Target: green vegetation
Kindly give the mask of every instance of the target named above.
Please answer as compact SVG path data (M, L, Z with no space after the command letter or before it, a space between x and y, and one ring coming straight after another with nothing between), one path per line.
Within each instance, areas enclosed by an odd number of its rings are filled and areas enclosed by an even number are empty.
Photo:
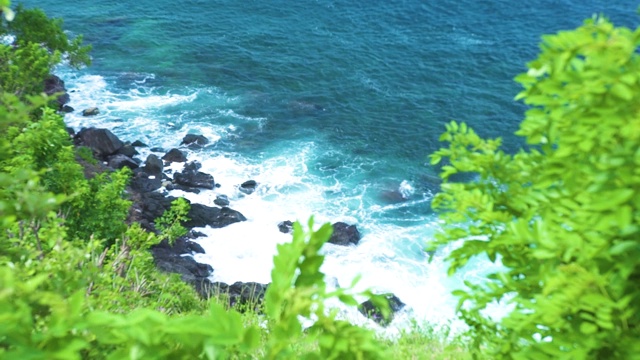
M443 187L432 203L449 225L433 246L462 242L451 255L451 273L460 270L473 257L483 255L502 264L503 268L481 283L467 283L467 290L458 290L460 314L470 327L474 342L474 353L488 354L491 358L524 359L639 359L640 352L640 225L640 31L614 26L603 17L588 19L579 29L544 37L539 58L528 64L529 71L515 78L525 89L516 97L531 106L517 134L525 138L530 147L513 155L500 151L500 139L483 140L464 124L450 123L441 138L450 145L432 155L432 164L446 161L442 169ZM499 322L490 318L481 311L498 300L511 304L512 310ZM467 183L449 181L450 176L460 172L477 174L477 180Z
M44 82L55 65L66 58L73 67L89 63L88 51L80 37L70 40L61 29L61 21L48 19L40 10L10 9L8 0L0 0L3 16L0 35L15 34L14 44L0 44L0 187L0 358L7 359L246 359L439 359L498 358L539 359L572 358L634 359L640 354L640 290L637 285L640 280L640 170L640 30L617 28L603 18L590 19L579 29L544 37L541 56L529 65L529 71L516 78L525 88L517 98L531 106L517 134L525 138L529 147L511 156L500 150L500 139L483 140L464 124L450 123L441 138L450 145L432 155L432 164L442 163L443 187L432 203L448 224L431 247L455 243L459 245L451 254L451 273L461 270L472 257L484 256L503 265L503 270L489 276L484 283L467 283L467 289L457 291L460 313L471 329L462 339L420 323L393 339L381 339L371 330L337 319L337 312L324 304L331 298L350 306L357 306L356 296L366 296L388 314L387 300L368 291L356 295L351 287L328 291L320 268L325 258L318 252L333 232L328 223L315 229L312 218L305 229L296 222L291 243L279 245L264 303L242 305L241 311L226 308L219 299L204 300L176 276L157 272L148 248L164 240L171 242L183 234L189 204L180 198L156 223L160 234L149 233L136 224L126 224L130 203L124 193L131 171L103 172L87 180L78 161L95 162L89 149L74 149L60 115L48 107L52 99L41 94ZM513 305L503 319L488 318L482 310L499 299ZM474 173L477 179L467 184L449 180L455 173Z

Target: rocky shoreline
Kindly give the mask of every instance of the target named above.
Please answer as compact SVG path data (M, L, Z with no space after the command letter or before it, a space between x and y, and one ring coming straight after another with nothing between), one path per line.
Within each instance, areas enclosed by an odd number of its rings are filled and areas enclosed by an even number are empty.
M196 193L218 187L212 175L199 171L201 166L197 161L188 161L187 154L179 148L196 150L207 145L210 141L201 134L187 134L177 147L165 152L155 147L143 162L138 158L137 148L149 146L139 141L124 142L109 130L91 127L80 129L77 133L71 128L67 129L76 147L83 147L90 150L97 162L77 158L84 167L86 177L91 177L100 172L117 170L127 166L134 173L127 189L128 197L132 202L128 222L138 222L146 231L157 232L153 221L162 215L176 198L167 195L169 189ZM199 227L219 228L247 220L244 215L229 207L230 201L226 195L217 195L214 207L190 202L189 221L183 224L189 231L187 235L179 238L171 245L165 240L150 248L157 268L163 271L180 274L182 280L193 285L202 298L222 297L232 306L237 305L255 307L262 301L268 285L254 282L238 282L231 284L212 282L209 278L214 270L210 265L196 262L192 255L204 252L203 248L192 240L205 235L192 229ZM343 246L356 246L361 236L356 226L336 221L330 243ZM53 74L45 84L45 93L58 94L57 103L62 113L76 111L67 105L69 98L62 80ZM386 325L391 321L384 321L378 308L368 301L359 306L359 311L381 325ZM252 194L260 184L250 179L237 186L239 190L248 195ZM387 294L392 314L402 309L404 305L394 294ZM292 221L286 220L274 225L283 233L292 233ZM82 116L93 116L99 113L99 108L89 108L82 111ZM181 172L166 169L171 163L185 163ZM152 152L165 153L160 157Z

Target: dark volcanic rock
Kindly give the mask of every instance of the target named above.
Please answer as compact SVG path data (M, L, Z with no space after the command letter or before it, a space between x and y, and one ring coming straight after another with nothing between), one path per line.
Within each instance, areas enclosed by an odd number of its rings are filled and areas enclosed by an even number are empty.
M131 145L130 144L126 144L116 152L119 154L121 154L126 156L132 158L136 155L139 155L138 151Z
M226 195L217 195L215 201L214 199L214 204L215 204L222 207L227 206L231 203Z
M124 144L120 139L107 129L87 128L83 128L75 135L74 139L77 145L83 145L92 149L99 158L103 159L107 156L114 154L124 146Z
M231 285L221 282L212 282L214 283L202 284L198 291L204 298L217 297L227 300L230 306L241 305L249 305L257 307L262 302L269 284L264 284L253 282L237 282Z
M385 298L386 298L389 304L390 313L388 319L385 319L380 308L375 305L369 300L362 303L358 306L358 310L364 315L379 324L383 326L387 326L393 320L394 314L401 310L405 305L398 297L393 294L385 294Z
M59 109L64 111L63 106L69 102L70 100L69 94L67 93L64 82L58 76L54 75L50 75L44 82L44 92L48 95L59 94L56 100ZM72 107L70 111L73 111Z
M196 262L191 256L182 256L184 249L179 250L164 241L159 244L152 247L151 250L156 265L160 270L180 274L183 280L189 282L205 279L213 272L213 268L209 265Z
M187 160L186 155L181 151L177 149L174 148L170 150L161 158L164 160L168 162L186 162Z
M107 162L108 160L108 166L114 169L120 169L124 167L127 167L133 170L138 168L138 164L134 160L127 156L121 154L117 154L108 157Z
M191 204L191 208L188 214L190 220L183 225L190 228L195 227L204 227L208 225L213 228L220 228L237 222L246 221L246 218L239 212L226 207L222 208L208 206L200 204Z
M293 224L291 221L287 220L279 223L278 226L279 231L283 233L292 233L293 231Z
M357 245L361 237L360 233L355 225L349 225L343 222L337 222L333 224L333 233L331 237L328 242L333 244L345 246L352 244Z
M180 145L186 145L191 148L199 148L204 146L209 143L209 141L204 135L187 134L183 139Z
M148 174L153 175L155 175L159 177L162 175L163 168L163 164L162 160L159 159L157 155L153 154L150 154L147 158L143 167L144 171Z
M177 184L189 187L202 188L209 189L213 189L215 185L214 179L212 175L197 171L190 170L186 170L181 173L174 173L174 180Z
M139 140L137 140L135 141L131 144L131 146L136 147L147 147L149 146Z
M143 166L143 168L139 168L134 171L134 174L130 181L130 188L134 191L140 193L146 193L154 191L162 187L162 174L150 174L145 171Z
M239 190L247 195L252 193L255 191L257 184L258 183L254 180L250 180L246 181L240 185Z
M74 112L75 110L74 108L68 105L63 105L60 110L61 112L68 113Z
M91 108L87 108L82 111L82 115L86 117L89 116L94 116L99 114L99 109L96 107L89 107Z
M168 190L179 190L192 193L199 194L200 192L201 191L197 188L190 187L181 185L179 184L174 184L172 183L166 186L167 191Z
M197 161L193 161L186 163L184 166L183 171L197 171L203 166Z

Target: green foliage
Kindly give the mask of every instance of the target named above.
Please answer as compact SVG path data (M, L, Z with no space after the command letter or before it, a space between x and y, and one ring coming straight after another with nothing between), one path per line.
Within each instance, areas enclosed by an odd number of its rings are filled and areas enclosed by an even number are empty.
M19 49L27 44L37 44L44 47L53 53L63 54L67 56L70 65L77 68L83 65L90 65L90 58L88 54L91 48L90 46L82 46L82 35L70 40L62 28L63 20L58 18L48 18L44 12L40 9L26 9L22 5L18 5L15 11L15 18L3 24L3 33L9 33L16 36L16 43Z
M190 208L190 204L183 198L178 198L172 202L170 209L163 214L160 218L156 219L155 224L156 229L160 231L162 239L167 239L170 244L173 244L177 238L183 236L187 233L187 229L181 224L188 220L187 214L188 215Z
M530 148L511 155L500 151L500 139L484 140L464 124L451 123L440 139L450 144L431 156L433 165L446 160L442 169L443 187L432 203L449 225L432 247L455 242L461 244L450 254L451 272L461 269L471 258L483 255L503 265L503 270L493 273L482 283L466 283L469 288L455 292L460 297L459 310L477 342L475 348L495 358L542 359L568 358L631 359L640 358L640 289L637 285L640 280L640 69L640 31L614 26L604 18L592 18L577 29L543 37L540 57L527 65L530 71L515 78L525 89L516 97L531 106L516 135L524 136ZM488 305L502 299L514 307L502 320L496 322L482 312ZM452 182L449 176L461 172L477 174L477 180L467 183Z
M48 50L37 43L25 43L17 48L7 45L0 45L0 90L22 96L29 94L38 94L44 90L44 81L49 75L52 68L61 61L61 56L59 52L55 51L51 54Z
M272 271L272 281L265 295L265 312L268 317L270 334L268 358L276 359L294 357L290 344L312 339L318 343L318 353L307 353L305 358L323 359L369 359L384 358L384 351L371 331L353 325L345 321L335 320L336 312L325 309L325 300L335 298L348 305L358 305L350 289L339 289L331 293L327 292L323 274L320 269L325 257L318 252L322 246L331 237L332 229L331 224L325 224L317 230L313 232L313 217L308 222L308 232L304 232L300 224L295 222L292 242L278 245L278 253L274 258L274 267ZM302 327L299 317L315 320L309 331L312 337L302 338Z
M77 238L85 238L94 237L102 240L109 246L126 231L127 227L126 221L131 204L130 200L125 199L125 191L131 172L127 167L115 172L105 172L98 174L92 179L87 181L86 189L82 188L76 193L74 198L65 209L67 223L72 235Z

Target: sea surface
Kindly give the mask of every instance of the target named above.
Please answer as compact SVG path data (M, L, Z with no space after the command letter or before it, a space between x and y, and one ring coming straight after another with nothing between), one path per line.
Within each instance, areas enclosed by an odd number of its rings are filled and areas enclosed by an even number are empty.
M100 116L85 118L76 111L65 118L72 127L107 127L124 140L140 140L152 146L168 149L178 146L185 133L204 134L212 142L202 150L189 151L189 158L200 162L222 187L197 194L173 193L210 206L219 193L230 197L231 207L242 212L249 220L221 229L202 229L208 236L198 241L207 251L195 259L213 265L213 281L269 281L276 244L290 240L290 236L280 233L276 224L287 219L305 221L313 214L317 222L343 221L357 226L363 236L358 247L325 246L327 281L333 286L347 286L357 274L363 275L358 287L394 293L407 305L389 329L401 329L413 320L455 328L455 299L449 294L466 279L479 279L496 266L481 258L455 277L447 277L444 257L449 249L441 249L430 264L423 247L442 226L429 204L439 187L438 169L428 165L428 155L442 145L437 141L447 121L465 121L486 137L502 137L507 151L515 151L522 143L514 134L526 108L513 100L520 87L513 80L537 54L540 35L575 28L595 13L605 13L616 25L637 26L636 1L604 0L476 0L394 0L282 1L164 0L78 1L28 0L22 3L43 8L50 16L61 17L71 35L84 34L85 42L93 45L93 66L77 71L63 66L57 70L71 92L71 106L78 110L93 106L100 107ZM258 182L257 192L247 196L238 191L238 185L251 178ZM351 308L340 313L353 322L371 324ZM139 157L144 160L150 152L147 148Z

